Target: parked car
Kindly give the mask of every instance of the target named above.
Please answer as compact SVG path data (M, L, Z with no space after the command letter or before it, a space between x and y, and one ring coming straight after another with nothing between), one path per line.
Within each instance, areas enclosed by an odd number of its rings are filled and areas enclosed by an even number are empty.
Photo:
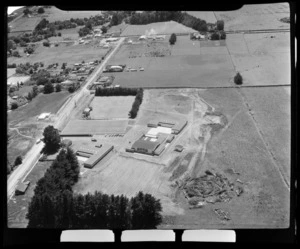
M91 141L96 142L97 140L98 139L92 138Z

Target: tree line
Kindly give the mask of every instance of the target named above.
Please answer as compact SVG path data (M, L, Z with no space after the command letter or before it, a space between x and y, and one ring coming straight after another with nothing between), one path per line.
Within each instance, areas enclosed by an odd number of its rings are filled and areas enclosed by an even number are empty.
M200 32L212 31L217 30L223 30L224 28L224 22L222 21L223 22L223 26L217 22L216 24L211 24L206 22L206 21L191 15L185 12L177 11L143 11L142 13L138 13L136 12L132 13L130 17L128 19L129 24L147 24L151 23L156 22L175 21Z
M133 96L137 95L138 91L138 89L136 88L126 88L122 87L106 88L101 88L97 87L95 91L95 96Z
M30 202L26 217L29 221L27 228L59 228L70 229L74 228L87 229L148 229L155 228L162 220L161 212L162 208L159 200L150 195L139 192L136 196L129 199L125 195L117 196L104 194L96 191L93 195L89 193L85 195L79 194L74 194L72 188L79 178L79 164L76 156L71 148L67 147L60 150L58 155L44 175L38 182L34 190L34 195ZM57 137L57 131L52 125L45 128L44 140L47 147L48 146L50 137L53 137L50 143L60 145L60 141Z
M137 90L137 93L131 109L129 113L130 118L133 119L136 117L143 99L143 89L141 88Z

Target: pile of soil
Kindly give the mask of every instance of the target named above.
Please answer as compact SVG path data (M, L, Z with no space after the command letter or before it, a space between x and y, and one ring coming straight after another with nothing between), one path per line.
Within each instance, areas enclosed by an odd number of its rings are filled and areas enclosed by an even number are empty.
M286 23L290 23L290 17L284 17L286 18L281 18L280 21Z
M180 187L183 191L191 206L199 205L199 202L206 204L207 203L224 202L228 202L235 196L240 196L243 192L243 188L240 186L232 182L226 177L219 173L214 173L208 170L206 170L204 175L197 178L187 177L182 183Z

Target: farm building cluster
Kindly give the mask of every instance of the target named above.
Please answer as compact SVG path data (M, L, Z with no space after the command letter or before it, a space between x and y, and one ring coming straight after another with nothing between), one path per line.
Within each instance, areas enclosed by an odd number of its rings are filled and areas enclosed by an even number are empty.
M155 156L153 155L159 156L170 143L174 140L175 136L179 134L184 128L187 124L187 120L180 120L176 122L168 121L160 121L157 123L148 123L148 127L150 128L147 133L142 135L138 140L134 142L131 148L126 148L126 152L133 152L145 154Z

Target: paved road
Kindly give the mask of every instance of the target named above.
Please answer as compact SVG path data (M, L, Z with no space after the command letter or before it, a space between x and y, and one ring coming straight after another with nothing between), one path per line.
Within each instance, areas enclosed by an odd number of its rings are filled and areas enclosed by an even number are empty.
M87 86L93 81L94 81L99 74L103 69L107 62L113 55L121 45L125 38L120 38L115 47L99 66L92 74L89 78L86 83L59 112L59 115L53 127L61 127L67 120L71 112L83 96L84 95L91 94L87 88ZM44 146L43 141L38 144L34 144L30 151L28 152L23 160L23 163L19 167L15 169L9 177L7 183L7 188L8 200L11 198L19 181L25 174L27 172L32 169L32 166L36 163L40 156L40 152Z

